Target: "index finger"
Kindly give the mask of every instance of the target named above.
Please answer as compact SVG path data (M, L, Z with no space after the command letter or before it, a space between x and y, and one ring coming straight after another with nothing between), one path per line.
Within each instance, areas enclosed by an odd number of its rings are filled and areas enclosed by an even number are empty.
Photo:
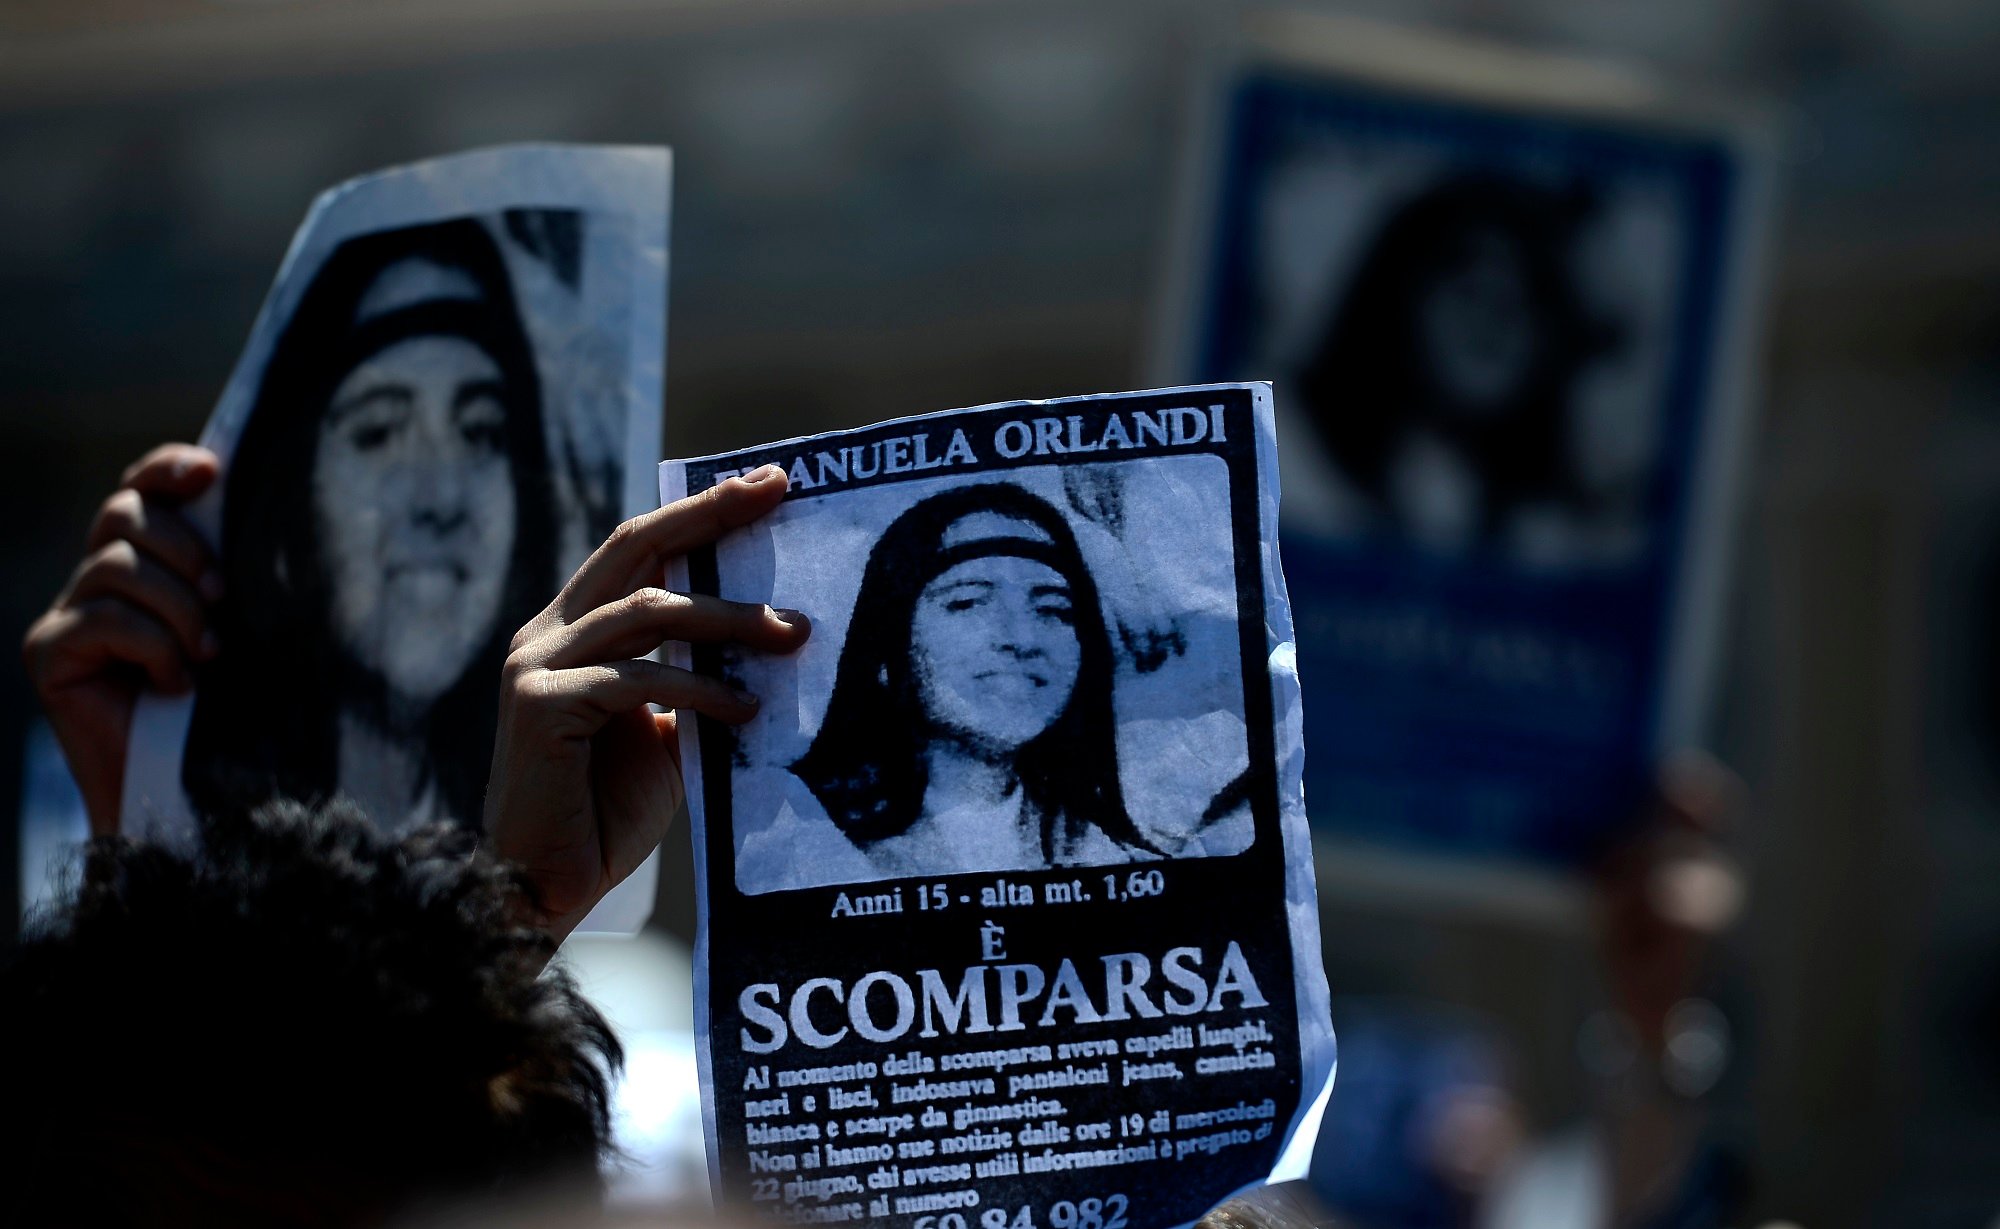
M629 595L638 588L660 583L667 560L714 541L729 531L757 520L778 506L789 485L784 469L772 463L619 525L576 572L557 599L556 609L566 624L607 603Z
M114 540L125 540L168 566L192 583L199 584L216 566L212 549L175 506L161 499L148 499L129 487L118 490L103 506L86 539L85 552L96 552ZM204 595L213 598L216 594L209 592Z
M167 443L156 447L126 469L120 483L145 495L181 500L193 499L207 489L220 471L220 460L211 450L184 443Z

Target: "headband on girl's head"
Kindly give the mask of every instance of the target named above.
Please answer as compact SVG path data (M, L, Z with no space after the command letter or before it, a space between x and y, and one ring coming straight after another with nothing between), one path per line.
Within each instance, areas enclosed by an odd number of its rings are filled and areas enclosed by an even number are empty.
M926 583L962 563L985 557L1018 557L1041 563L1060 573L1065 573L1065 565L1074 562L1073 557L1067 557L1052 544L1046 541L1017 536L1000 536L973 540L941 551L936 557L935 564L924 578Z
M470 342L489 353L505 370L511 351L519 344L498 326L496 309L486 301L460 298L444 298L425 301L369 317L358 324L346 335L337 353L338 365L333 369L345 373L399 342L425 336L457 337Z

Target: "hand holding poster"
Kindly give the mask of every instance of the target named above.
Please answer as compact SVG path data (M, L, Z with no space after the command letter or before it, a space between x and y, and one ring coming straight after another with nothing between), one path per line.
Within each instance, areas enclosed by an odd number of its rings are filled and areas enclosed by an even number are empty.
M679 664L738 682L764 701L749 724L683 723L683 753L701 896L696 1012L711 1163L719 1194L790 1221L1104 1229L1185 1224L1246 1185L1302 1175L1334 1064L1301 785L1300 723L1290 618L1276 552L1277 478L1268 386L1239 384L961 410L661 467L663 502L773 462L787 470L791 489L776 513L677 563L669 587L804 611L815 633L795 657L764 657L697 646Z
M366 176L323 193L301 227L201 442L223 458L224 477L190 513L218 550L225 594L216 611L217 656L200 670L195 697L144 698L134 718L123 810L127 831L169 831L189 823L192 810L252 806L271 798L355 797L385 827L441 820L477 826L492 753L497 682L508 641L617 522L650 506L652 466L659 454L669 156L664 149L522 146L472 152ZM634 928L650 913L654 872L644 868L609 898L589 927Z

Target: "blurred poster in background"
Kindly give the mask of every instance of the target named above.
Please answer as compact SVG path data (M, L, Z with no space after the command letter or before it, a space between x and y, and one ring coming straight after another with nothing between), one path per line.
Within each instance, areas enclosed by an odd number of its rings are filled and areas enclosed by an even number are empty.
M1698 114L1643 81L1598 68L1339 21L1288 17L1256 26L1218 78L1188 179L1158 376L1162 381L1270 378L1276 390L1283 488L1283 561L1299 616L1300 673L1309 696L1307 800L1321 834L1432 852L1564 867L1588 856L1634 809L1657 750L1696 741L1710 674L1739 441L1743 437L1765 159L1757 127L1738 114Z

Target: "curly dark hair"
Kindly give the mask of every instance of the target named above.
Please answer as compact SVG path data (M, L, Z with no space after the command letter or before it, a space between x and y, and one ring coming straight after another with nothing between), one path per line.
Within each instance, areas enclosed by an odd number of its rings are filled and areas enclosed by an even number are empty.
M76 892L0 958L0 1040L17 1143L0 1152L0 1185L21 1223L366 1225L420 1205L552 1186L601 1191L597 1165L609 1138L609 1087L623 1054L608 1024L561 969L545 969L554 941L519 922L525 887L516 872L476 848L473 834L444 824L385 837L350 803L311 808L282 801L234 818L208 819L191 849L100 837L87 848Z

